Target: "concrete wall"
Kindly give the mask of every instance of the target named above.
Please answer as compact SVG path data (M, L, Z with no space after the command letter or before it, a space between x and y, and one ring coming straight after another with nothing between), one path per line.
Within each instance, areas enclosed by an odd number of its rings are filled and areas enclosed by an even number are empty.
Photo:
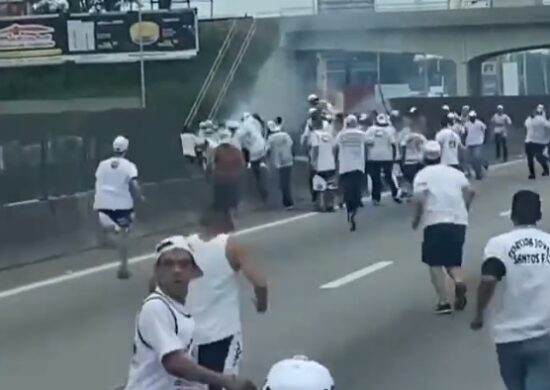
M96 213L92 210L93 193L85 193L74 196L69 196L46 201L39 201L8 207L0 207L0 270L46 260L71 253L76 253L98 247L97 234L99 230ZM211 204L211 186L205 178L197 179L179 180L146 186L144 190L148 200L146 204L137 205L134 237L137 238L195 224L201 211ZM241 216L252 213L263 207L257 200L253 178L250 173L243 179L242 188L244 194L240 209ZM294 172L294 196L297 201L308 199L307 177L308 172L305 164L297 161ZM281 198L277 186L277 178L274 173L266 171L270 194L270 207L281 208Z

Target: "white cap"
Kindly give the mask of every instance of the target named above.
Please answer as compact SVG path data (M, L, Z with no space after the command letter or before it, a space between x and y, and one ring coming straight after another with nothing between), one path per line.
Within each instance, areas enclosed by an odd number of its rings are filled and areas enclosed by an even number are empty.
M540 104L537 106L537 111L539 112L543 112L544 110L544 105Z
M381 126L388 125L388 119L386 115L382 113L379 113L376 118L376 123L379 125L383 125Z
M273 365L268 374L263 390L332 390L334 387L334 381L328 369L317 362L308 359L302 356L293 357L295 358L283 360Z
M356 126L358 121L356 116L351 114L347 116L344 121L345 126L352 127L352 126Z
M310 115L317 111L317 109L313 107L309 109L308 112Z
M226 127L229 129L235 129L239 127L240 126L238 121L230 120L226 122Z
M123 136L118 136L114 139L113 144L113 149L115 152L122 153L127 151L129 146L129 140Z
M436 159L440 157L441 155L441 145L436 141L432 140L425 142L424 149L424 157L428 159Z
M417 107L414 106L410 108L409 111L410 114L414 114L418 112L418 111Z
M442 109L446 111L450 111L450 107L449 106L445 104L445 105L442 106Z
M275 123L275 122L270 120L270 121L267 122L267 127L270 131L275 132L279 130Z
M226 143L224 144L231 143L232 137L232 132L226 129L224 129L220 131L219 130L218 137L221 144Z
M310 94L308 97L308 101L311 102L315 100L317 100L320 98L315 94Z
M477 117L477 115L476 111L472 110L470 112L469 110L468 116L471 117Z
M364 121L368 120L369 117L367 113L361 113L359 117L359 121Z
M450 112L447 115L447 119L450 120L455 120L457 117L458 116L454 113Z
M176 235L164 239L158 244L157 244L155 252L156 256L156 262L158 262L161 256L166 252L170 251L174 249L179 249L183 250L187 252L192 256L195 263L195 266L198 271L198 275L202 275L202 271L195 261L195 253L193 248L185 237L181 235Z
M398 110L392 110L390 113L391 116L396 117L400 116L400 111Z
M504 109L503 105L499 105L501 104L497 105L497 109Z
M461 108L464 110L469 110L470 108L470 106L469 105L465 105Z

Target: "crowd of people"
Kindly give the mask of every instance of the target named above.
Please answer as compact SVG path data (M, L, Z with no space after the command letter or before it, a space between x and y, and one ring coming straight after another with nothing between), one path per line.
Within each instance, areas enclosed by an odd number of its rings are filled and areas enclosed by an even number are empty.
M290 179L294 157L293 138L283 130L281 117L266 123L256 115L245 114L240 122L229 122L216 133L216 143L211 143L210 123L200 124L206 145L193 141L194 155L186 155L195 163L203 158L213 180L214 202L202 216L198 234L168 237L157 245L154 271L150 281L150 294L143 303L136 322L133 353L126 390L197 389L256 390L254 383L237 375L243 350L238 275L242 273L253 288L257 313L268 311L268 278L235 237L231 210L238 205L240 177L248 165L254 173L260 198L267 198L261 170L268 165L279 171L283 206L293 207ZM299 143L306 149L310 168L309 183L313 202L319 211L333 211L339 206L346 209L350 230L356 230L356 214L363 205L363 196L369 186L373 205L380 205L383 178L395 203L411 202L413 206L412 229L423 228L422 261L427 267L438 300L433 312L442 315L464 310L468 302L462 261L470 208L475 196L469 179L483 180L488 168L484 145L488 142L489 127L466 105L458 115L447 106L442 107L441 130L429 138L415 106L404 115L398 112L349 115L335 112L329 104L312 95L308 98L312 107ZM536 227L542 216L540 195L523 189L514 195L511 212L514 230L491 239L486 247L472 330L481 329L487 319L493 334L503 378L508 390L544 390L550 382L550 306L546 303L550 288L550 236ZM121 260L118 278L129 279L126 241L133 221L134 199L146 201L139 187L137 166L125 158L129 145L129 140L119 135L113 142L114 156L98 164L94 206L107 237L117 246ZM263 390L332 390L335 382L325 367L301 355L273 365ZM527 132L525 144L530 179L535 179L534 158L542 165L544 177L548 175L547 149L550 142L550 122L540 105L525 121ZM494 135L496 157L508 159L507 136L513 122L499 105L489 125ZM454 282L454 293L447 292L447 277Z

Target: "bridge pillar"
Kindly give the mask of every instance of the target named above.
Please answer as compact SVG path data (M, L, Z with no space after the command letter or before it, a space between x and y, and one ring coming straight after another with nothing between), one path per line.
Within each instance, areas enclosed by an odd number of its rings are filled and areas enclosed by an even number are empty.
M482 60L474 59L467 62L455 61L456 65L457 96L481 96L481 66Z

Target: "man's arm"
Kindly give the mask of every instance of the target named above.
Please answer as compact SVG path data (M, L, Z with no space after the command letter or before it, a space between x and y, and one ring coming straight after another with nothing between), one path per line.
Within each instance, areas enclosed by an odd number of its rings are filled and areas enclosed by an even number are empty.
M185 379L191 382L196 382L222 388L235 388L231 386L234 382L233 377L215 372L199 365L189 358L185 354L181 349L167 354L162 359L162 364L164 368L169 374L179 378Z
M471 324L471 329L476 330L483 328L484 317L484 313L490 302L491 301L498 283L506 275L506 270L502 261L495 257L486 259L482 266L482 277L478 289L476 310L475 317Z
M475 198L475 192L470 185L466 185L468 186L463 187L462 191L463 197L466 207L467 210L469 211L474 198Z
M233 237L230 237L227 242L227 246L226 253L231 266L236 272L241 271L248 281L253 285L256 303L256 308L258 312L263 313L267 311L268 303L268 284L266 275L259 268L255 263L253 263L244 249Z
M413 213L412 228L415 230L419 227L422 217L424 213L425 205L425 201L426 195L423 191L422 193L416 193L413 200L414 214Z

